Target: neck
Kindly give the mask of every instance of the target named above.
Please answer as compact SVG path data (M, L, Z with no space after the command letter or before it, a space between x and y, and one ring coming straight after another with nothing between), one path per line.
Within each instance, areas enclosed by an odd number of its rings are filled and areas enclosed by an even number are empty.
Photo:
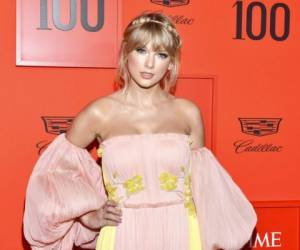
M125 101L138 107L143 108L152 107L159 103L163 101L166 101L168 97L168 93L161 88L159 84L157 84L154 86L150 88L144 88L140 87L136 84L130 83L129 82L127 86L124 90L123 93L123 97Z

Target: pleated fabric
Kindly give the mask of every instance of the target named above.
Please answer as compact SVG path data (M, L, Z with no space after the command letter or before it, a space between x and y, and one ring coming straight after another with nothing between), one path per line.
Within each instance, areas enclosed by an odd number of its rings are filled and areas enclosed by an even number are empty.
M202 236L203 248L206 250L220 249L233 250L241 249L250 239L253 231L257 222L257 217L254 208L232 178L209 149L205 147L193 150L191 153L192 189L193 197L196 207L198 219L201 223L200 235Z
M43 153L34 168L27 187L24 217L24 236L33 249L52 249L71 250L74 245L89 249L106 250L213 250L219 248L227 250L239 249L250 239L257 220L253 207L242 192L209 149L204 147L191 150L189 135L177 133L157 133L155 134L135 134L115 136L102 142L98 150L99 155L102 159L101 169L87 150L71 144L62 133L58 136ZM78 222L78 218L88 212L99 209L107 199L118 201L122 211L122 222L116 226L104 226L98 232L88 229Z
M100 236L97 243L97 250L112 249L151 250L157 249L164 250L175 250L190 249L191 240L196 240L190 232L196 229L195 224L197 218L194 210L193 219L189 219L189 211L187 207L188 191L189 161L189 146L186 135L173 133L166 134L150 134L117 136L103 142L100 147L101 151L104 182L109 194L109 198L120 203L123 212L121 223L117 226L103 227L100 231ZM197 245L201 246L196 250L202 250L199 236ZM195 234L200 236L199 231Z
M116 236L117 226L106 226L101 229L96 248L98 250L112 250L116 249L117 245L122 245L120 244L116 244ZM199 226L198 221L195 217L191 215L187 215L188 217L188 232L189 236L188 243L188 248L181 248L188 250L203 250L201 243ZM155 242L159 239L152 239L153 241L149 243L144 245L145 249L170 249L170 250L178 248L176 244L181 245L183 244L178 242L174 233L172 239L161 239L160 240L161 247L156 245L152 243ZM134 244L140 244L136 248L142 244L145 238L145 234L140 234L138 241ZM179 237L177 239L180 239L181 235L177 236ZM171 234L173 231L171 227ZM132 232L135 234L136 236L136 232ZM163 223L162 221L158 223ZM141 231L144 232L144 229ZM132 223L132 221L129 222ZM156 229L153 230L156 231ZM150 234L153 235L153 233ZM179 215L174 215L177 216ZM159 237L162 238L164 237ZM129 243L124 243L127 244Z
M95 249L97 239L99 232L91 230L83 226L77 219L81 216L91 211L99 209L104 203L107 197L103 183L101 170L99 166L91 156L88 151L72 144L65 138L65 134L61 134L52 142L42 154L35 165L27 186L23 224L24 235L33 250L41 249L46 250L72 250L74 245L89 249Z

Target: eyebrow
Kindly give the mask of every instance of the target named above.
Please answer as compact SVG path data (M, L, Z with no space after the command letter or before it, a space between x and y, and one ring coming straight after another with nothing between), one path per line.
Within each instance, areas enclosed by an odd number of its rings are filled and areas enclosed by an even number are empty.
M166 49L162 48L160 49L155 50L151 49L152 51L162 53L163 52L169 55L168 51ZM149 50L145 45L139 45L141 46L137 46L136 49L139 48L140 48L144 49Z

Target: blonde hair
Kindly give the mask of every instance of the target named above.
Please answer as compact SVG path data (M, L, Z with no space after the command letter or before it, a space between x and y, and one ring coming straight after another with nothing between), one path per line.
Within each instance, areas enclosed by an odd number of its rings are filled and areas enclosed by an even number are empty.
M117 72L115 82L118 86L120 88L126 87L130 79L130 75L126 67L128 54L136 48L141 46L143 47L150 41L152 42L153 50L157 51L164 48L170 56L172 67L170 71L164 76L160 82L160 87L170 93L175 86L178 75L181 53L181 48L182 42L174 24L172 22L170 18L160 12L143 12L142 14L134 18L127 26L123 34L123 38L119 53L119 58Z

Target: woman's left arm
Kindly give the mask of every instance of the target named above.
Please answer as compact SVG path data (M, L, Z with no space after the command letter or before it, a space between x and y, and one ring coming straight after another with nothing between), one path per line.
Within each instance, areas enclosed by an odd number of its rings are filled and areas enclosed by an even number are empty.
M189 127L190 132L191 146L192 148L196 148L203 147L205 143L205 135L204 124L201 111L197 105L193 101L186 99L180 98L179 100L178 98L179 105L185 120Z

